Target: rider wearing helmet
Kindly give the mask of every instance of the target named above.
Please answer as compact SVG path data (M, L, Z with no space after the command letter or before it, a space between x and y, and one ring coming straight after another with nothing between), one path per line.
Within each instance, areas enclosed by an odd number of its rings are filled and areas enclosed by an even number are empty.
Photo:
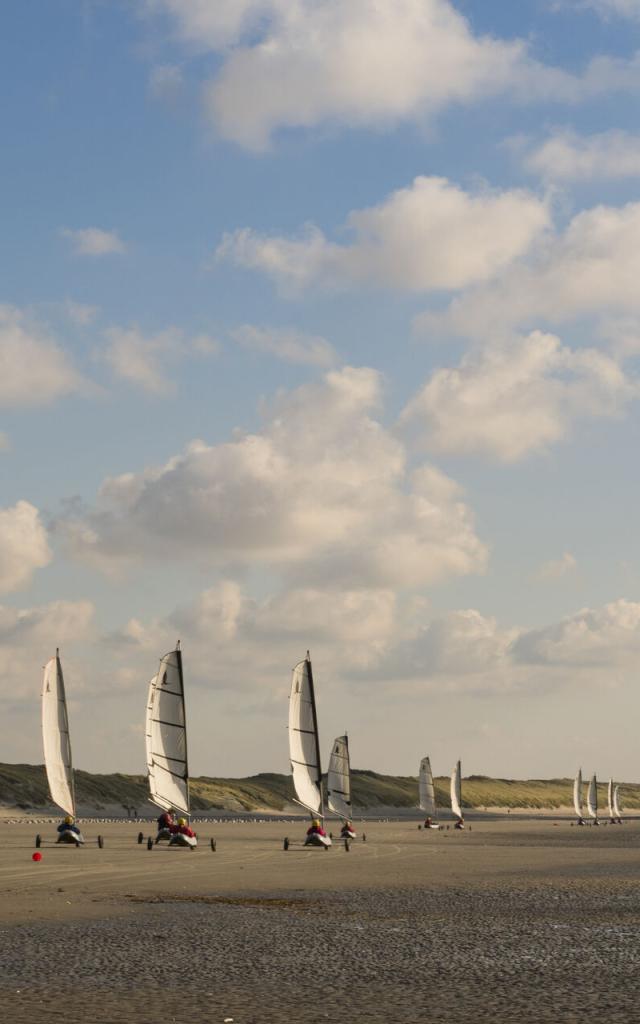
M195 832L188 826L187 821L184 817L178 819L177 823L172 826L170 830L172 834L181 834L193 838L195 837Z
M57 829L58 833L62 833L68 831L80 834L80 829L74 824L74 820L71 815L67 815L64 820L64 822L59 825Z
M320 820L314 819L312 822L310 827L307 831L307 836L318 835L322 836L326 836L326 832L322 827Z

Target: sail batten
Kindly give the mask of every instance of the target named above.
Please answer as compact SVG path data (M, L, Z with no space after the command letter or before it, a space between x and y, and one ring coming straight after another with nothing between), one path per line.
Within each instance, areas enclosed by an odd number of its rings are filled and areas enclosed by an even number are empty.
M44 759L50 794L53 801L64 812L75 817L75 797L69 725L63 675L59 657L57 652L56 656L48 661L44 669L42 700L42 720Z
M426 815L432 817L436 815L435 790L429 757L423 757L420 763L419 776L419 805Z
M289 750L293 781L298 803L314 814L323 815L322 779L317 719L311 662L309 656L293 668L289 707Z
M463 818L461 803L461 761L458 759L451 776L451 805L454 815L460 819Z
M351 817L350 764L348 737L344 735L336 738L333 744L329 763L327 779L327 796L329 808L341 817L347 819Z
M609 816L612 820L615 817L613 807L613 791L614 785L613 780L611 777L608 782L607 789L607 796L608 810Z
M185 702L181 653L179 646L161 659L158 672L150 682L147 706L147 725L146 729L148 778L151 802L166 810L170 808L188 815L190 811Z

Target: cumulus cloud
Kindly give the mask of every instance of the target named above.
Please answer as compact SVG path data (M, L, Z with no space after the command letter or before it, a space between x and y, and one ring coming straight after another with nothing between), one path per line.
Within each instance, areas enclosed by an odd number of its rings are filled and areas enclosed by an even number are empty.
M19 501L13 506L0 509L0 593L6 593L22 588L29 583L34 572L48 564L52 557L48 542L47 532L40 519L38 509L26 501Z
M635 60L619 61L599 56L578 75L542 65L531 57L526 42L474 34L467 19L447 0L295 0L147 0L149 10L168 13L182 38L192 50L223 55L217 74L206 84L205 101L208 114L221 135L253 150L266 149L274 133L283 128L306 128L325 123L362 127L385 127L410 120L423 122L452 104L473 104L500 93L518 102L547 101L577 102L586 97L616 89L636 89L640 80L640 68Z
M261 434L238 435L233 441L212 446L198 441L160 467L105 480L96 507L84 515L60 524L76 554L108 568L142 558L163 559L189 555L202 564L268 565L293 573L311 565L318 577L351 582L351 586L421 585L484 569L487 552L475 533L471 516L457 484L429 464L408 473L403 446L374 418L381 399L381 382L375 370L346 367L280 398Z
M564 552L560 558L555 560L550 560L542 564L535 574L533 578L540 582L546 582L559 580L575 572L577 566L577 562L574 556L569 552Z
M0 673L3 679L11 679L10 696L5 688L3 698L12 702L26 699L31 705L36 701L39 687L38 670L55 652L57 646L63 648L67 643L76 647L86 637L91 625L94 612L94 606L88 601L56 601L45 605L22 609L0 605ZM75 675L74 689L78 689L78 681Z
M549 223L547 204L531 193L522 190L465 192L442 177L417 177L409 187L393 193L379 205L350 213L345 228L354 241L344 244L330 242L318 228L309 225L298 238L261 236L246 227L225 236L216 255L239 266L264 272L286 288L302 287L316 282L339 286L344 283L371 283L413 291L462 288L489 279L528 249Z
M181 68L177 65L166 64L153 67L149 75L149 93L152 98L168 104L175 103L182 91L184 83Z
M640 603L620 599L596 609L585 608L555 624L539 630L524 631L514 645L514 657L520 661L532 664L617 668L636 664L640 647Z
M323 338L294 329L282 328L267 328L250 325L243 325L231 331L231 337L243 348L259 353L273 356L284 361L299 364L324 367L330 366L338 360L333 346Z
M561 130L556 132L540 146L526 155L525 168L551 181L572 181L640 177L640 136L615 130L583 137L570 130Z
M115 327L105 330L106 346L98 353L115 374L129 383L153 394L162 395L170 393L174 386L167 374L168 365L190 354L202 356L216 354L219 347L214 340L202 335L190 340L178 328L170 328L152 335L145 335L135 326L127 329Z
M593 10L605 18L609 18L615 16L629 18L636 20L640 19L640 6L637 0L569 0L571 6L580 7Z
M416 426L426 447L437 452L490 455L506 462L512 462L532 453L543 451L551 444L566 437L577 419L585 417L611 417L620 414L628 402L640 393L638 382L628 378L615 359L593 348L569 350L555 336L536 331L527 337L503 344L495 344L465 355L457 368L438 368L404 410L403 420Z
M640 313L640 291L636 285L640 275L640 203L629 203L621 207L600 205L580 212L571 220L564 231L547 237L533 249L530 256L505 269L498 284L492 282L469 290L452 301L444 314L427 313L416 319L416 329L429 333L451 332L469 337L488 337L508 331L515 325L539 326L539 322L560 323L587 316L612 317Z
M76 302L72 300L67 300L65 304L65 311L69 319L75 324L79 326L88 326L96 317L99 311L99 307L91 305Z
M74 367L69 356L50 336L45 329L17 308L0 304L0 407L11 407L45 405L72 392L83 389L84 382Z
M77 255L98 256L125 253L126 245L115 231L108 231L95 227L90 227L81 229L62 229L63 236L69 238Z

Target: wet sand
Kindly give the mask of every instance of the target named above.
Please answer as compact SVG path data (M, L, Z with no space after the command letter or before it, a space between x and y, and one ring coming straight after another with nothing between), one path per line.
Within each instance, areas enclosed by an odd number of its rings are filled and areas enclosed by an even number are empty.
M573 1022L595 1013L612 1022L640 1020L635 986L640 957L640 822L586 829L544 820L472 821L472 831L423 831L410 821L364 824L368 842L354 841L348 853L338 844L330 851L281 848L284 835L300 840L305 825L275 823L199 824L200 847L195 852L136 844L137 824L85 825L86 848L53 847L53 826L0 825L0 995L12 1021L54 1021L69 1002L86 1021L232 1021L236 1024L325 1021L337 1017L366 1022ZM45 837L40 864L31 861L37 830ZM99 831L104 837L104 850L95 841Z

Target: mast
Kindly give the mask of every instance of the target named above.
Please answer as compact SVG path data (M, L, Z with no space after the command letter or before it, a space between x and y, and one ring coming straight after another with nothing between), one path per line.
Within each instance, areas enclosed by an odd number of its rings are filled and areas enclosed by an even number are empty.
M56 667L59 684L59 698L62 704L62 708L67 739L68 751L68 763L69 785L71 795L73 810L72 814L75 819L76 807L75 784L72 762L72 757L68 716L63 674L59 653L59 648L56 648Z
M320 795L320 817L324 820L324 796L322 778L318 723L312 669L309 650L306 656L309 685L310 696L317 762L317 783Z
M180 644L180 639L176 644L176 652L178 673L182 697L184 717L184 777L186 792L187 815L190 819L190 785L189 780L188 757L186 717L186 705L184 693L184 684L182 660L182 654Z

